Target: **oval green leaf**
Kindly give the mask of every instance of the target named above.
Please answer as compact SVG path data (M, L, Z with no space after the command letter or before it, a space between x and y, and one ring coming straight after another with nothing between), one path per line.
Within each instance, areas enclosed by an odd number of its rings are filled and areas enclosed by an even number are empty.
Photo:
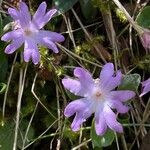
M100 148L110 146L114 140L115 136L115 135L113 131L108 129L106 133L102 136L98 136L96 133L94 125L94 123L92 123L91 132L90 136L91 134L91 136L93 148L99 147Z
M138 15L136 19L137 23L141 26L145 28L150 28L150 6L148 6L144 8Z
M125 75L120 86L117 88L120 90L128 90L137 91L139 85L141 81L141 76L140 75L135 73L136 74L131 74Z
M67 11L73 7L73 5L79 0L64 0L66 1L62 0L53 0L53 1L55 5L58 9L60 11L63 13Z

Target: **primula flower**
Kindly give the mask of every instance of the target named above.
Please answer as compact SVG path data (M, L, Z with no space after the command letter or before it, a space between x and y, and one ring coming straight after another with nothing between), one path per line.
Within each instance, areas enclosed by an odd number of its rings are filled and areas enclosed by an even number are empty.
M8 12L13 19L17 22L17 29L14 29L14 30L7 33L2 36L1 40L6 41L11 41L11 42L5 49L5 53L10 54L17 50L24 42L24 54L23 52L25 62L29 62L30 58L31 58L34 64L38 64L40 60L40 54L38 50L38 44L41 45L48 47L48 48L53 50L54 53L58 53L58 49L55 43L56 42L60 42L64 41L64 37L61 34L49 31L47 31L42 29L50 20L57 11L56 9L53 9L47 12L46 11L47 6L45 2L42 2L35 13L32 18L30 14L27 6L24 2L20 2L19 9L11 8L8 9Z
M121 133L123 130L122 125L117 121L116 116L112 109L116 109L119 113L126 113L129 109L129 107L123 104L125 102L135 96L135 94L133 91L125 90L117 90L119 91L112 90L115 88L120 84L122 79L122 75L120 71L117 71L115 75L114 72L114 67L112 63L107 63L102 69L99 78L95 79L93 79L91 74L86 70L82 68L78 67L74 69L74 74L76 78L75 79L67 78L63 78L62 82L65 88L76 95L80 96L81 98L77 100L73 101L67 105L64 111L64 116L69 117L75 114L75 117L71 125L71 127L73 131L77 131L80 129L80 125L89 117L94 113L95 113L95 127L97 135L103 135L107 129L107 127L108 127L113 130Z
M146 49L150 49L150 31L148 29L144 29L144 31L140 36L141 41L144 48Z
M150 78L148 79L147 80L142 82L143 91L142 92L140 95L140 97L141 97L150 91Z

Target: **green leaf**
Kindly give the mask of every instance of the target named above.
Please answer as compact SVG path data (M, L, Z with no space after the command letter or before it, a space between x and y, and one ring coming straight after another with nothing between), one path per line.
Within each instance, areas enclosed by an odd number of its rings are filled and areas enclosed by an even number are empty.
M93 19L96 15L96 9L93 5L92 1L90 0L80 0L81 9L84 16L87 20L89 20Z
M94 123L92 123L91 132L90 136L91 134L91 136L93 148L99 147L100 148L110 146L114 140L115 135L113 131L108 129L106 133L102 136L98 136L96 133L94 125Z
M3 150L8 150L12 149L13 145L14 133L13 134L14 130L13 131L14 127L14 123L12 122L7 122L3 125L5 126L0 126L0 148Z
M150 28L150 6L148 6L144 8L138 15L136 19L137 23L141 26L145 28Z
M14 138L14 132L15 126L15 122L11 120L8 121L7 120L3 126L0 126L0 149L5 150L11 150L13 146ZM28 122L26 121L21 121L19 129L18 139L17 146L21 148L22 147L23 139L23 138L25 134L26 129L28 125ZM28 141L29 142L32 137L33 139L34 133L34 131L32 127L30 127L29 133L27 137Z
M63 13L67 11L73 7L73 5L79 0L53 0L53 1L55 5L59 10L60 11Z
M140 75L135 73L136 74L133 74L125 75L120 86L117 88L120 90L130 90L137 91L139 85L141 81L141 76Z
M4 83L0 83L0 94L2 94L5 90L7 85Z

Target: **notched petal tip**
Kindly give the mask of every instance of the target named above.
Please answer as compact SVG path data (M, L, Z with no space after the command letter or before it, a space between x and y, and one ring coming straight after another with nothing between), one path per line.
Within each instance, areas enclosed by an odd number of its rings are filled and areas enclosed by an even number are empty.
M113 63L107 63L103 66L102 71L107 72L112 71L110 72L114 72L114 67Z
M108 128L104 129L95 129L96 134L99 136L103 136L105 133L107 129Z
M2 41L7 41L6 35L4 34L1 38Z
M79 116L78 115L77 113L71 125L71 129L75 132L80 130L81 124L83 123L83 119Z
M62 79L62 83L64 87L66 87L69 80L70 79L66 77Z
M47 7L47 3L44 1L38 6L43 8Z
M68 118L72 116L75 112L72 112L69 107L68 105L67 105L64 111L64 115Z
M115 129L115 131L119 133L123 133L123 128L121 124L119 122L118 125Z
M80 126L78 127L71 125L71 127L72 131L76 132L80 130Z
M114 67L113 63L109 62L110 63L106 63L103 67L103 68L106 67L110 68L114 68Z
M75 76L78 75L78 72L82 72L80 71L84 69L80 67L76 67L74 70L74 74Z
M127 96L126 96L128 99L129 100L135 97L136 93L134 91L128 90L123 91L126 92Z
M134 91L130 91L130 99L134 97L135 97L136 93Z
M74 74L76 77L80 77L84 74L89 73L88 71L80 67L76 67L74 70Z
M19 17L19 11L16 9L12 8L8 8L8 14L15 20L17 20Z
M57 14L57 9L52 9L48 11L47 14L48 14L52 17L56 12Z
M4 52L7 54L11 54L14 53L10 51L10 45L9 45L5 48Z
M28 9L28 7L25 2L20 2L19 5L20 9L25 8L23 9Z
M59 39L58 43L59 42L61 42L65 41L65 37L64 36L60 34Z

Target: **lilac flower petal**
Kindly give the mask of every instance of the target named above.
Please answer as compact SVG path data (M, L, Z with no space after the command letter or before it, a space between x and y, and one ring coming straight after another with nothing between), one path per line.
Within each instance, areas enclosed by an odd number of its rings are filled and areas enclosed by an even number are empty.
M101 77L99 77L102 82L103 80L103 83L107 83L112 76L113 76L114 72L114 67L112 63L108 63L104 65L101 71L100 76Z
M114 67L112 63L109 63L105 64L101 71L100 75L100 79L102 88L106 88L104 89L109 91L115 88L121 83L122 75L121 71L117 71L116 74L116 76L114 76Z
M102 84L101 82L102 87L105 87L105 90L109 91L115 88L119 85L121 84L122 75L121 71L117 71L116 76L114 76L110 77L108 81L106 83L105 80L102 80Z
M117 71L116 74L116 76L112 77L112 79L109 83L109 89L111 90L115 88L119 85L121 84L122 76L122 75L121 71Z
M96 133L97 135L101 135L101 136L105 133L107 129L107 125L104 117L102 112L96 111L95 116L95 127Z
M80 82L74 79L68 78L64 78L63 80L62 78L62 83L65 88L76 95L77 95L81 88Z
M79 81L81 85L81 90L79 91L79 95L81 95L85 96L89 94L89 90L90 92L93 87L93 84L94 82L92 77L90 73L86 70L80 67L76 67L74 70L74 75L79 78Z
M32 52L32 60L35 65L39 63L40 59L40 54L38 50L37 44L35 44L34 47L35 47L33 51Z
M49 31L41 30L40 30L38 34L39 34L39 37L36 39L40 41L42 39L47 39L54 42L63 42L65 40L64 36L58 33Z
M84 121L81 114L77 113L71 125L72 130L74 131L78 131L79 130L81 125Z
M18 40L13 40L5 49L5 53L10 54L11 54L15 51L20 47L21 47L22 43L23 45L24 40L21 38L16 39Z
M27 5L23 2L20 2L20 10L19 8L20 12L20 17L19 15L20 24L22 27L26 27L30 25L29 24L31 21L31 16L28 9Z
M150 91L150 80L149 83L146 84L141 94L140 93L140 97L141 97Z
M79 130L82 123L86 121L87 118L91 116L91 113L89 112L85 112L87 111L83 112L83 113L84 114L80 113L77 112L75 117L71 125L72 130L74 131L78 131Z
M79 112L76 112L76 114L74 119L71 125L72 130L74 131L78 131L80 129L80 125L84 122L87 120L86 119L90 117L92 113L88 107L86 107L86 108Z
M150 78L142 82L142 86L147 86L145 85L150 83Z
M34 64L38 64L39 60L40 60L40 56L37 45L35 42L29 39L25 41L24 56L24 60L25 62L29 62L29 61L31 57Z
M16 39L16 40L20 37L22 37L23 39L21 29L16 29L18 30L15 30L5 33L1 38L2 41L7 41Z
M45 26L45 23L46 25L57 11L56 9L53 9L49 11L43 16L44 17L40 19L39 24L38 23L39 29L40 29Z
M24 56L24 60L25 62L29 62L31 57L32 57L32 48L30 48L31 44L30 46L30 41L26 40L24 46L24 54L23 52ZM32 45L32 42L31 43Z
M93 82L93 79L90 73L86 70L80 67L76 67L74 70L74 75L79 78L80 82L89 86L89 82L90 84L95 82Z
M18 20L19 18L19 14L18 10L12 8L8 8L8 12L10 15L14 20Z
M113 100L115 100L119 101L124 102L134 97L135 96L135 92L128 90L120 90L118 91L111 91L110 94Z
M33 17L33 20L32 20L34 23L38 28L39 30L40 28L39 23L40 25L41 20L44 16L46 12L47 5L46 2L42 2L35 13Z
M117 132L122 133L123 132L123 128L121 124L116 120L116 114L111 110L109 106L105 106L104 109L104 113L103 111L105 119L107 124L109 128Z
M81 98L81 99L76 100L69 103L66 107L64 113L65 116L68 117L72 116L74 113L79 112L83 112L88 105L89 105L89 101L85 98Z
M55 43L45 38L44 40L43 38L43 42L41 39L41 45L45 46L52 50L54 53L58 53L59 51Z
M71 127L73 131L78 131L80 127L80 126L87 118L91 116L92 113L88 106L89 105L89 101L87 99L83 98L81 99L79 99L72 102L67 105L65 109L64 114L67 117L69 117L75 114L73 113L76 113L76 115L72 123Z
M129 107L125 105L121 102L116 100L111 100L110 103L111 103L110 106L111 108L115 109L120 113L127 113L129 111Z
M150 47L150 34L149 30L145 29L144 33L140 35L140 37L142 44L145 49L149 49Z

